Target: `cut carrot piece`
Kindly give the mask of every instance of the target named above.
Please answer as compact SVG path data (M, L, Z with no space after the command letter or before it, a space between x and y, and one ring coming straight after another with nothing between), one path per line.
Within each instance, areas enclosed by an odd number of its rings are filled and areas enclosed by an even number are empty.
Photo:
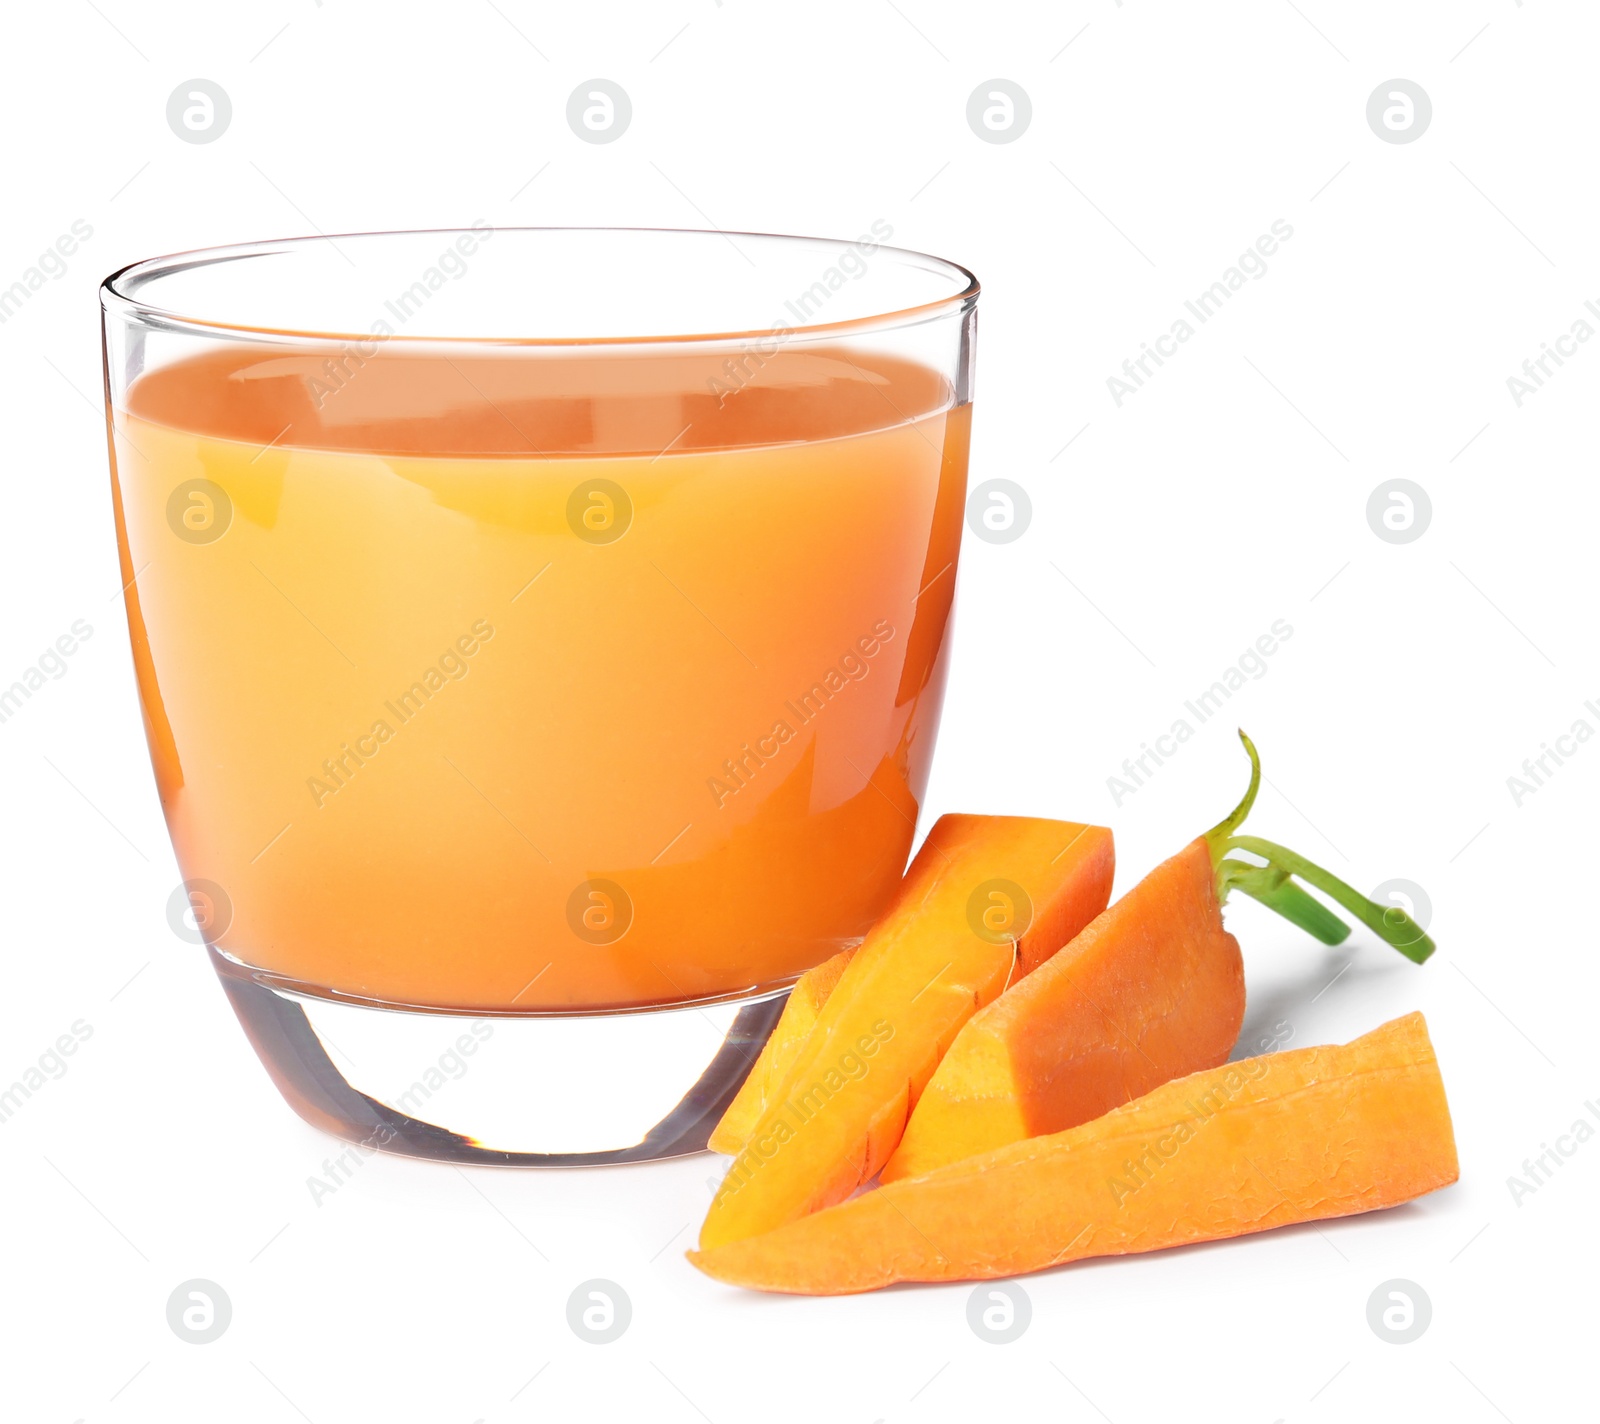
M1326 942L1337 943L1350 934L1348 925L1291 879L1296 874L1350 910L1408 957L1425 960L1434 945L1398 908L1378 906L1317 866L1272 843L1235 834L1252 807L1260 782L1259 758L1249 738L1239 734L1252 761L1249 789L1229 817L1148 875L1039 970L975 1014L961 1030L921 1095L895 1153L881 1173L885 1183L920 1174L1007 1143L1075 1127L1176 1077L1223 1064L1236 1041L1246 1003L1239 945L1223 926L1222 905L1232 888L1253 896ZM1269 862L1259 867L1231 857L1239 849Z
M822 1295L853 1293L900 1282L981 1279L1020 1274L1084 1258L1149 1251L1394 1206L1458 1180L1458 1162L1445 1092L1423 1018L1414 1012L1342 1047L1317 1047L1275 1054L1190 1075L1077 1128L1004 1147L876 1190L760 1236L688 1254L692 1264L719 1280L756 1289Z
M707 1147L713 1151L733 1156L741 1150L759 1120L767 1102L799 1054L816 1023L821 1010L856 951L853 946L838 953L803 974L791 990L779 1020L751 1070L708 1139Z
M883 1182L916 1175L995 1147L1087 1122L1177 1076L1225 1063L1239 1033L1245 1006L1243 964L1237 940L1224 929L1215 893L1213 858L1203 838L1150 873L1040 969L973 1016L960 1031L917 1103L895 1153L882 1170Z
M1105 828L1032 818L948 815L934 825L886 913L862 943L725 1178L702 1227L701 1246L711 1247L766 1231L841 1200L877 1172L897 1144L911 1107L954 1036L974 1011L993 1000L1013 977L1028 972L1078 933L1108 902L1113 866L1112 836Z

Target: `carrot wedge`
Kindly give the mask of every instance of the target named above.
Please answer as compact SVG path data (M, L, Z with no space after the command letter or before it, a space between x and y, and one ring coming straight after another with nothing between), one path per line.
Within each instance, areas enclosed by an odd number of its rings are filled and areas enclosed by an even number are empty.
M1433 952L1433 942L1397 907L1381 907L1315 865L1271 842L1237 834L1260 788L1260 759L1250 738L1239 733L1252 765L1249 787L1239 805L1219 825L1161 864L1034 973L972 1016L960 1031L919 1098L896 1151L881 1172L883 1183L917 1175L1016 1140L1060 1131L1087 1122L1172 1078L1213 1067L1226 1061L1241 1028L1246 990L1239 945L1223 924L1222 907L1232 889L1251 895L1329 944L1349 935L1348 925L1294 881L1297 875L1358 917L1401 953L1420 963ZM1239 850L1268 862L1257 866L1236 858Z
M934 825L888 909L858 949L719 1188L701 1231L700 1244L706 1248L764 1232L841 1200L878 1171L897 1143L910 1108L961 1025L979 1008L1077 934L1108 902L1113 864L1112 834L1104 828L1032 818L947 815Z
M1204 841L1198 840L1146 876L1033 975L1013 986L965 1024L919 1098L896 1151L881 1172L884 1183L919 1174L995 1147L1087 1122L1178 1076L1223 1064L1238 1037L1245 1006L1243 963L1237 939L1224 929L1215 894L1213 860Z
M816 1023L822 1009L855 953L854 946L841 951L804 973L794 984L780 1017L745 1080L708 1139L709 1150L733 1156L742 1149L759 1120L766 1105L799 1054Z
M905 1281L986 1279L1024 1273L1089 1257L1145 1252L1394 1206L1452 1183L1459 1175L1452 1125L1438 1066L1422 1015L1413 1012L1345 1045L1294 1050L1220 1067L1174 1081L1100 1118L1054 1135L1022 1141L865 1194L760 1236L688 1253L691 1263L718 1280L754 1289L812 1295L850 1294Z

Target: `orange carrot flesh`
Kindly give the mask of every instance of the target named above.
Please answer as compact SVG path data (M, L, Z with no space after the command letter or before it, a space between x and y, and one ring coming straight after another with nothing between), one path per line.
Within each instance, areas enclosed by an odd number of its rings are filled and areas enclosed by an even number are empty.
M1241 1026L1246 999L1239 943L1223 927L1211 851L1203 837L1151 872L1044 965L973 1016L961 1029L918 1100L896 1151L882 1171L883 1182L914 1176L1007 1143L1060 1131L1091 1120L1173 1078L1226 1062Z
M817 1295L855 1293L903 1281L986 1279L1029 1272L1089 1257L1150 1251L1394 1206L1452 1183L1459 1175L1453 1132L1437 1061L1422 1016L1414 1012L1344 1046L1299 1049L1217 1068L1172 1082L1094 1121L1054 1135L1023 1141L881 1188L752 1238L688 1254L693 1265L719 1280L755 1289Z
M1255 803L1262 775L1255 745L1239 731L1252 768L1248 789L1228 817L1145 878L1045 967L973 1017L961 1031L918 1102L895 1154L882 1170L885 1183L913 1176L1012 1141L1074 1127L1178 1075L1211 1067L1226 1060L1242 1021L1245 998L1239 945L1223 926L1221 907L1232 889L1249 895L1327 943L1341 943L1350 927L1296 880L1322 892L1414 962L1424 962L1435 948L1425 932L1396 906L1382 907L1294 851L1238 831ZM1266 862L1258 865L1237 857L1240 852Z
M711 1134L706 1146L713 1151L733 1156L741 1150L760 1119L766 1105L799 1054L816 1023L822 1009L856 951L853 946L838 953L803 974L791 990L780 1017L751 1070Z
M1040 964L1105 908L1114 865L1111 833L1104 828L1031 818L949 815L935 823L888 910L860 946L721 1185L701 1230L704 1248L760 1234L841 1200L877 1172L897 1144L910 1110L948 1045L973 1012L999 995L1012 978Z

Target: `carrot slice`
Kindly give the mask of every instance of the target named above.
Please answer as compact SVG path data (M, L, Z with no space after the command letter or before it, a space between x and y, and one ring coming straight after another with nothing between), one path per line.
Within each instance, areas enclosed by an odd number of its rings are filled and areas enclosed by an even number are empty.
M768 1102L799 1054L816 1023L821 1010L856 951L852 945L804 973L793 985L779 1020L745 1080L706 1143L710 1150L729 1155L737 1154L748 1140Z
M995 1147L1087 1122L1175 1077L1225 1063L1239 1033L1245 1006L1243 963L1237 940L1223 928L1210 849L1201 838L1150 873L1041 968L974 1015L960 1031L915 1106L896 1151L882 1171L883 1182L916 1175Z
M1108 902L1113 866L1112 836L1106 828L1032 818L948 815L934 825L887 911L860 946L725 1178L702 1227L701 1246L710 1247L761 1233L841 1200L878 1171L899 1140L908 1112L956 1033L976 1009L993 1000L1013 976L1029 971L1078 933Z
M1143 1252L1390 1207L1457 1181L1459 1171L1452 1126L1437 1062L1422 1015L1413 1012L1343 1046L1306 1048L1249 1060L1178 1079L1092 1122L1052 1135L1019 1142L877 1190L756 1237L688 1254L693 1265L721 1281L762 1290L823 1295L854 1293L904 1281L984 1279L1024 1273L1089 1257Z
M1426 959L1434 945L1398 908L1378 906L1316 866L1270 842L1235 834L1252 807L1260 782L1259 758L1248 736L1239 733L1251 761L1251 781L1242 801L1224 821L1149 874L1044 966L974 1015L960 1031L917 1102L895 1153L881 1173L885 1183L917 1175L1012 1141L1075 1127L1177 1076L1224 1063L1238 1035L1246 1003L1240 946L1223 925L1221 906L1232 888L1251 895L1330 944L1348 937L1349 926L1290 879L1297 874L1357 915L1409 958ZM1259 867L1231 857L1239 849L1269 862Z

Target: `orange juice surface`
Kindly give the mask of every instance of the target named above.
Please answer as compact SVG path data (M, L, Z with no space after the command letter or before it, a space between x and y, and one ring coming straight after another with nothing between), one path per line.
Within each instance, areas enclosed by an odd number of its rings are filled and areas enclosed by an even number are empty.
M721 355L570 349L264 350L231 344L142 374L114 416L113 457L119 540L137 674L162 801L183 873L212 911L208 934L224 954L306 986L398 1004L508 1010L660 1004L778 986L864 933L896 884L910 847L939 714L965 484L970 410L933 371L892 358L797 345L731 369Z

